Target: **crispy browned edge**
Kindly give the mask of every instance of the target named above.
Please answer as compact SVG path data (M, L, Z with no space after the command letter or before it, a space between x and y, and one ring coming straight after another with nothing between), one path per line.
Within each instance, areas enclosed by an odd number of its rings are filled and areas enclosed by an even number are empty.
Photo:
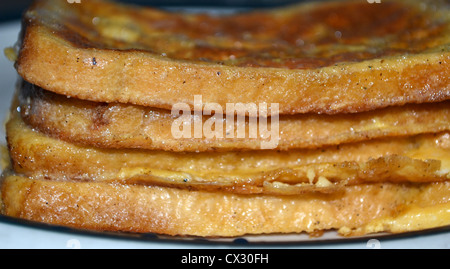
M223 107L228 103L279 103L279 114L289 114L310 112L325 113L358 112L407 103L436 102L450 98L450 85L448 75L450 71L450 54L447 46L418 54L404 55L388 57L355 63L343 63L338 65L310 70L290 70L279 68L232 67L215 64L203 64L184 61L165 59L144 51L132 50L121 51L112 49L82 48L73 45L67 35L55 35L51 27L42 24L39 17L35 18L31 15L35 9L43 9L50 1L42 1L34 4L23 20L23 40L16 65L18 73L26 80L48 90L61 94L88 100L97 101L130 103L167 109L171 109L174 104L182 102L193 106L193 95L201 95L204 103L217 103ZM70 13L70 6L61 7ZM96 59L89 61L78 61L77 59ZM57 1L63 5L68 3ZM443 10L448 11L444 5Z

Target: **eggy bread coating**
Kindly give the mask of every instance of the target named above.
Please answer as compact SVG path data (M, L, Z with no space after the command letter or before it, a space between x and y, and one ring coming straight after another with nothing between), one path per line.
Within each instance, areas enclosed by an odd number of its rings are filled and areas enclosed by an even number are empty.
M440 182L448 180L450 168L449 152L450 148L450 133L430 134L368 141L310 150L279 151L275 150L260 151L204 152L199 153L158 151L133 149L104 149L79 145L52 138L30 128L24 123L16 111L7 124L7 138L12 167L15 172L35 179L44 179L70 181L91 181L164 186L197 190L219 191L246 194L260 194L299 195L312 192L329 193L342 191L342 187L367 183L391 182L396 183L419 182Z
M0 191L3 203L2 214L23 219L68 227L101 231L111 231L189 236L200 236L204 238L231 237L255 234L293 234L305 232L315 236L320 232L335 230L341 235L354 236L385 232L400 233L443 227L450 224L449 204L450 190L448 182L421 184L393 184L389 183L367 184L346 187L345 192L326 194L315 193L298 196L243 195L229 193L194 191L172 188L117 184L98 182L69 182L31 179L21 176L11 175L2 180Z
M279 114L361 112L389 106L417 103L442 101L450 98L449 70L450 64L449 43L450 29L448 4L444 1L384 1L375 5L356 0L302 4L278 9L225 15L186 14L125 5L98 0L76 5L56 0L36 1L25 14L21 41L16 66L20 75L31 83L60 94L98 102L122 102L167 109L180 102L193 106L192 95L202 95L204 102L221 104L224 108L227 103L279 103Z
M19 108L24 121L32 127L52 137L75 143L102 148L133 148L179 152L199 152L260 150L263 142L272 140L276 142L271 149L279 150L312 149L373 139L415 135L425 133L436 133L450 130L450 101L428 104L412 104L399 107L393 107L367 112L350 114L320 115L311 114L281 115L274 121L268 119L268 129L278 127L267 139L258 134L252 137L250 131L259 130L261 122L251 121L248 116L244 121L232 117L233 132L228 127L229 121L226 114L218 123L223 125L221 136L207 137L203 128L206 122L217 116L203 116L201 121L202 137L195 137L195 121L197 116L193 113L183 120L183 129L188 129L189 137L176 137L173 131L173 126L179 128L180 115L173 115L167 110L129 104L113 103L100 103L70 98L47 91L25 82L18 84L19 98ZM244 135L238 136L243 132L238 128L245 124ZM215 131L217 126L208 131Z

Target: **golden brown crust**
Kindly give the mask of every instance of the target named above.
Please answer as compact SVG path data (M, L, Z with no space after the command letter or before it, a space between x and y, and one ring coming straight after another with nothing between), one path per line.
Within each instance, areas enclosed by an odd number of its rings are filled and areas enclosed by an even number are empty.
M194 138L194 115L188 118L191 124L190 138L175 137L171 127L176 124L178 116L173 116L170 111L135 105L115 103L108 104L81 100L54 94L25 82L19 88L20 110L24 121L32 127L50 136L70 142L103 148L134 148L183 152L260 150L263 140L259 134L253 138L249 136L249 118L246 119L245 138L238 138L237 121L233 122L234 128L233 138L229 138L226 118L224 117L222 136L217 138L206 138L205 134L200 138ZM269 139L277 139L274 149L287 150L302 148L312 148L356 142L378 138L401 136L409 136L424 133L435 133L450 130L450 100L438 103L410 105L354 114L320 115L311 114L281 115L278 120L278 139L273 137ZM202 125L212 116L203 116Z
M91 180L135 184L169 186L180 188L209 190L239 193L258 193L288 195L296 195L313 192L329 193L342 191L343 186L374 182L435 182L448 180L450 168L449 150L450 146L450 136L447 132L439 135L431 134L413 137L369 141L313 150L302 150L281 152L274 150L269 151L178 153L158 151L102 149L77 145L48 137L27 127L16 113L12 113L13 118L7 123L7 141L14 170L18 173L37 179L46 179L72 181L87 181Z
M44 0L35 2L25 15L22 41L16 66L19 73L28 82L61 95L110 104L104 105L77 100L68 101L43 91L41 96L25 95L21 107L22 115L32 126L65 140L54 139L28 127L15 110L7 126L7 140L14 172L0 180L1 213L9 216L53 224L104 231L148 232L172 235L214 236L239 236L248 234L318 232L335 229L346 235L419 230L450 225L449 150L450 133L436 133L448 129L448 114L445 108L450 97L449 9L447 2L399 1L387 0L375 5L353 0L301 5L289 8L219 17L170 13L151 9L129 7L100 0L70 6L67 1ZM138 115L158 111L153 132L145 135L148 139L159 135L163 144L168 139L157 133L168 121L161 109L170 109L177 102L191 104L197 93L205 103L217 103L223 107L228 103L278 103L285 120L282 132L294 138L298 129L298 118L312 120L313 131L326 125L355 128L358 121L363 132L356 135L338 131L325 142L316 139L316 146L340 144L336 147L282 151L174 152L131 149L145 144L141 135L138 141L128 130L140 124L128 120ZM376 137L416 134L425 132L431 134L338 144ZM383 124L393 123L397 115L406 121L397 126L372 133ZM105 107L118 109L119 120L111 120L105 116ZM300 146L299 142L285 139L285 150ZM163 149L186 151L189 147L172 145ZM90 128L94 130L92 137L76 140ZM381 117L375 129L365 123ZM283 115L298 113L334 114L330 115ZM80 133L74 122L83 118ZM349 115L339 115L345 112L367 112ZM395 106L382 111L366 111ZM129 126L113 126L127 121Z
M377 232L387 231L404 232L420 229L433 228L450 224L449 209L450 189L447 182L422 185L385 184L363 185L347 187L344 193L327 195L313 194L296 197L258 196L182 190L173 188L151 187L90 182L77 183L36 180L15 176L7 176L1 184L5 215L36 221L79 228L107 231L119 231L176 235L188 235L212 237L223 236L237 236L249 234L314 232L333 229L339 229L347 234L354 233L362 234L375 232L372 223L379 223ZM414 212L415 208L428 213L421 216L407 215L410 211ZM414 220L413 225L401 225L405 219ZM440 219L427 218L432 212ZM396 218L400 219L400 224L396 225Z
M224 107L226 103L280 103L280 114L315 112L319 113L360 112L388 106L415 103L443 101L450 98L450 87L448 76L450 64L448 7L445 2L401 1L383 1L375 6L359 1L342 1L334 3L301 5L293 8L239 15L217 19L201 15L170 14L150 9L132 9L98 0L80 5L71 5L64 1L47 0L38 2L25 14L23 41L16 66L20 75L30 82L56 93L93 101L130 103L168 109L178 102L194 105L192 95L202 95L204 103L217 103ZM220 51L208 54L238 59L228 61L196 58L196 51L203 55L207 51L202 44ZM192 30L199 22L208 22L212 31L218 31L225 36L213 37L206 29ZM239 42L245 48L243 57L218 45L236 46ZM238 30L226 26L237 17L242 21ZM249 57L265 67L255 67L247 61ZM257 30L266 24L276 28L271 31ZM287 19L306 20L299 23L284 24ZM126 40L114 39L118 30ZM292 62L299 61L298 68L290 69ZM289 43L289 38L297 37L296 44ZM293 26L309 25L306 29L297 29ZM285 31L278 27L290 25ZM203 40L197 45L194 40ZM284 33L284 37L275 33Z

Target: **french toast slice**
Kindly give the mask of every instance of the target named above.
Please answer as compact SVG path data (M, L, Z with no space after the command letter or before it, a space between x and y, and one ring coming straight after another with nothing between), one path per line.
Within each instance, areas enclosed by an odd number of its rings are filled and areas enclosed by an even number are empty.
M268 113L290 114L311 112L329 114L366 111L394 105L442 101L450 98L449 70L450 66L450 15L448 2L443 0L434 1L426 0L403 1L385 0L378 4L371 4L367 1L351 0L302 4L270 10L257 10L229 15L215 15L172 12L120 4L103 0L85 1L81 4L71 4L67 1L45 0L35 2L25 14L16 67L20 75L29 82L59 94L100 102L119 102L168 109L181 102L193 106L193 95L201 95L205 103L216 103L224 107L228 103L279 103L279 110Z
M71 143L49 137L26 126L17 112L13 111L6 127L9 152L13 170L17 173L35 179L74 181L114 182L119 183L163 186L195 190L201 190L249 194L272 194L293 196L311 193L328 193L341 192L345 186L384 182L399 183L420 183L448 181L450 173L450 133L430 134L374 140L310 150L279 151L275 150L259 151L205 152L195 153L124 149L109 149L84 146Z
M212 237L232 237L255 234L289 234L305 232L316 235L323 231L336 230L342 235L352 236L383 232L400 233L442 227L450 224L449 202L450 194L449 182L433 183L421 185L395 184L369 184L347 187L345 192L331 195L315 194L294 197L290 196L242 195L226 193L195 191L151 186L114 184L99 182L69 182L31 179L22 176L8 175L1 182L0 190L2 203L2 214L9 216L28 220L84 229L174 235Z
M321 115L311 114L281 115L273 121L273 117L268 119L271 137L267 138L260 136L265 132L258 130L258 119L248 117L238 120L233 117L232 128L229 128L229 121L227 117L216 119L217 115L211 116L203 116L201 124L202 136L198 138L195 134L197 116L192 113L188 116L173 115L171 111L129 104L113 103L101 103L70 98L47 91L21 80L18 86L20 104L17 105L25 122L33 128L53 137L74 143L103 148L135 148L155 150L164 150L176 152L231 151L260 150L263 142L270 143L271 139L273 143L270 149L285 150L304 148L318 148L375 139L450 131L450 101L422 104L410 104L398 107L390 107L373 111L349 114ZM174 125L179 131L181 124L183 133L187 129L189 134L185 137L175 137L173 129ZM214 120L214 128L205 128L210 120ZM208 132L213 133L212 137L208 137ZM217 124L223 125L220 130ZM217 129L223 132L216 133ZM244 125L245 129L239 129ZM181 118L185 121L180 123Z

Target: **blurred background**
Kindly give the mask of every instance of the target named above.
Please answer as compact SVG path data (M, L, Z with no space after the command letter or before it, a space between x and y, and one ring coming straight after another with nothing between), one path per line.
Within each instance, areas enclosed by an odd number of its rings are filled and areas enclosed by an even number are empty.
M221 7L235 7L244 8L267 7L271 7L299 2L302 0L116 0L116 1L136 4L141 5L148 5L158 7L172 7L176 6L189 7L199 7L199 6L220 8ZM2 0L0 3L0 22L4 22L19 19L23 11L33 0ZM90 1L88 0L79 0L82 1ZM63 2L67 0L59 0Z

